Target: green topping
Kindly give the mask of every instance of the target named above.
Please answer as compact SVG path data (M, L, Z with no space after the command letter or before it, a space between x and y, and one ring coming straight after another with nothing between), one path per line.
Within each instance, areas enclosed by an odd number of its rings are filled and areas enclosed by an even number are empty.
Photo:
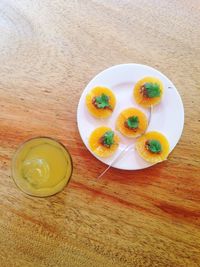
M155 83L145 83L144 87L145 87L147 97L151 98L158 97L160 96L161 92L159 84Z
M103 136L102 140L103 138L103 144L108 147L109 147L114 144L114 132L112 131L107 131Z
M98 108L102 109L107 108L111 108L110 104L109 103L109 97L103 93L104 94L102 94L99 96L95 98L95 104Z
M149 150L153 153L160 153L162 151L162 147L159 141L155 140L148 140L147 142L147 146L148 150Z
M133 117L129 117L126 122L126 123L128 127L128 128L133 129L134 129L138 128L139 124L139 120L137 116L131 116Z

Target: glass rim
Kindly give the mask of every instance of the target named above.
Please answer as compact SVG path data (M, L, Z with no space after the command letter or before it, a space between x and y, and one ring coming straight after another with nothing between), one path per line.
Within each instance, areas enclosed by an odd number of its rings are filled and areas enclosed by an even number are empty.
M57 139L53 137L44 136L40 135L42 136L38 136L32 137L19 144L19 145L14 153L12 157L11 164L11 170L12 178L15 184L23 193L32 197L36 197L41 198L50 197L55 195L63 191L64 187L67 186L71 179L73 172L74 167L72 157L68 150L62 142ZM37 196L33 194L29 193L28 193L20 187L19 187L14 178L14 162L16 158L18 153L23 146L30 141L36 139L41 139L39 138L43 138L55 141L56 142L60 145L62 146L69 156L69 158L71 165L71 171L67 182L62 189L57 192L54 193L48 196Z

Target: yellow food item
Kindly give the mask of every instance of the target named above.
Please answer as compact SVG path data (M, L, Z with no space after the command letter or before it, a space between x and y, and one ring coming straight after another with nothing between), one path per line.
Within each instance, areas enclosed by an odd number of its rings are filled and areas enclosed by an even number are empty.
M89 146L92 152L94 152L97 156L102 157L108 157L112 155L117 149L119 145L119 141L120 141L119 137L113 132L111 128L105 126L101 126L101 127L96 128L91 134L89 138ZM106 146L106 142L104 144L104 140L105 141L107 141L107 145ZM107 136L107 140L105 137L105 140L104 139L105 136Z
M26 142L20 146L15 155L13 159L12 166L12 172L13 178L15 182L20 189L26 193L34 196L43 197L52 195L62 190L69 180L71 176L72 170L72 163L71 158L64 146L52 139L44 137L39 138L34 138Z
M86 99L86 105L88 109L88 110L94 117L99 118L105 118L109 117L112 113L115 107L116 103L116 99L114 94L109 88L99 86L94 88L87 94Z
M141 111L135 108L129 108L124 110L119 114L119 115L116 122L116 129L122 133L125 136L132 138L136 137L144 133L148 125L148 121L146 115Z
M167 158L169 154L170 147L169 143L167 139L162 133L154 131L152 131L145 134L139 138L138 139L136 143L136 149L141 157L147 161L151 163L157 163L167 159Z
M160 102L163 95L163 92L164 88L162 83L159 79L152 77L145 77L137 82L134 88L133 94L136 102L140 105L146 108L157 104Z

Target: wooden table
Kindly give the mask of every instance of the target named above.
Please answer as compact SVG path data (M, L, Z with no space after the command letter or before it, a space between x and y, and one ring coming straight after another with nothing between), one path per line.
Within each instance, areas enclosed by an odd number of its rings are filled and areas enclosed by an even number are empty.
M0 0L0 177L0 267L18 266L22 267L51 266L57 267L128 266L192 267L200 266L200 108L200 26L200 1L196 0L187 1L125 0L118 1L112 0L78 0L74 1L56 0ZM90 154L81 141L76 124L76 111L79 98L83 89L91 78L102 70L112 65L128 62L135 62L149 65L158 69L167 75L178 88L184 103L185 111L185 126L181 140L167 161L145 170L129 172L112 169L99 182L94 179L106 167ZM52 197L41 199L28 196L17 189L11 177L10 167L13 154L20 143L27 139L39 135L50 136L59 139L69 150L73 158L74 170L70 183L62 192Z

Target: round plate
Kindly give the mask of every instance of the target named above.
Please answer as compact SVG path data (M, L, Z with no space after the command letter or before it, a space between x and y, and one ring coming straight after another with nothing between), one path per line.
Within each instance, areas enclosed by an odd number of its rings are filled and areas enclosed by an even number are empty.
M88 140L91 133L94 129L100 126L108 126L115 130L115 124L118 114L124 109L130 107L136 107L143 111L148 117L150 112L150 111L136 104L133 98L133 89L137 81L146 76L152 76L161 80L164 85L164 93L160 104L154 107L150 123L147 131L155 130L163 133L167 138L170 144L170 152L171 152L181 137L184 123L184 111L181 98L175 86L164 74L153 68L145 65L137 64L123 64L111 67L103 71L91 80L82 93L78 106L77 115L78 128L82 139L85 145L96 158L108 165L114 160L124 147L135 142L135 139L124 138L118 131L118 134L121 140L118 151L112 156L108 158L101 158L96 156L90 149L88 145ZM98 119L93 117L88 111L85 102L86 94L96 86L104 86L110 88L115 93L116 99L116 106L112 115L106 119ZM151 166L154 164L149 163L142 159L134 149L128 151L113 164L113 167L128 170L134 170L143 169Z

